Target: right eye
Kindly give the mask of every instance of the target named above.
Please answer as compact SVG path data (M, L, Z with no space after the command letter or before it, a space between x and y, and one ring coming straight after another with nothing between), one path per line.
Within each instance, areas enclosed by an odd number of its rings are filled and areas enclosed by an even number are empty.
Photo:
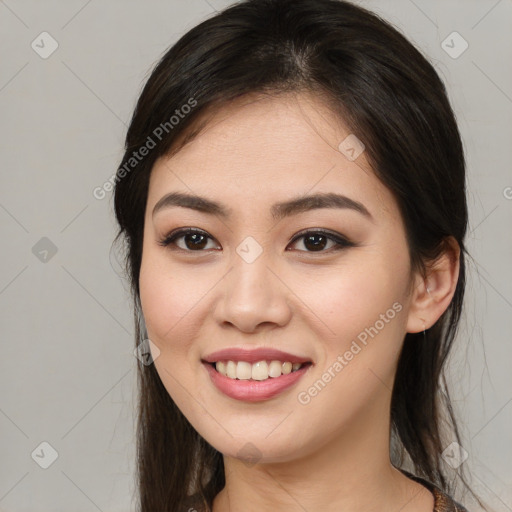
M166 236L166 237L158 242L160 246L169 247L173 250L178 249L187 252L204 252L203 250L208 243L208 239L213 240L205 231L193 228L186 228L175 231ZM176 243L178 239L183 239L184 247L180 246Z

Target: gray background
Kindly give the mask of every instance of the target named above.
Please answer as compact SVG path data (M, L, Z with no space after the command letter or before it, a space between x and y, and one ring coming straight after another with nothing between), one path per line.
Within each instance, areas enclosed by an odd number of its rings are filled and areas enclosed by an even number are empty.
M114 173L121 157L126 126L146 76L161 54L185 31L230 2L209 0L123 1L76 0L70 1L0 0L0 68L1 150L0 224L2 244L0 272L0 309L2 317L0 428L0 511L133 511L135 362L132 319L127 285L120 278L120 265L110 247L116 231L112 213L111 194L99 201L91 193ZM512 382L511 378L512 284L512 208L511 137L512 89L511 0L384 0L360 0L360 4L374 10L397 26L427 54L445 81L462 131L468 160L468 180L471 229L466 243L474 259L470 266L466 312L451 367L455 404L462 419L463 447L470 455L464 463L472 476L474 488L498 511L512 511ZM456 30L470 46L455 59L444 50L449 44L452 53L462 50L462 40L446 37ZM39 52L49 52L52 43L45 31L58 43L57 51L43 59L31 46L33 40ZM46 470L39 465L51 462L51 449L40 443L48 442L59 455Z

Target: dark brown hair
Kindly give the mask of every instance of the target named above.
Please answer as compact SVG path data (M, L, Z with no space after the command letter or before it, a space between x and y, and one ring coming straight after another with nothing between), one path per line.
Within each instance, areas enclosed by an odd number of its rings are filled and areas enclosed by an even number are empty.
M245 0L225 9L190 30L163 55L151 74L139 98L126 137L125 152L117 176L115 190L115 212L120 228L118 239L125 240L126 264L134 296L137 345L147 337L140 309L139 284L145 210L151 169L157 158L181 147L175 144L180 134L180 145L192 141L206 108L220 108L234 99L250 93L277 95L284 92L312 91L322 97L366 146L365 154L378 178L393 192L404 220L413 269L426 273L426 265L443 252L447 238L452 236L461 247L459 277L452 303L438 321L423 334L406 334L397 369L391 404L392 439L399 451L393 451L393 463L399 467L408 458L415 472L451 494L452 489L440 454L449 442L460 439L443 372L454 339L461 314L465 284L465 235L468 223L465 187L465 161L461 139L444 85L431 64L399 31L373 13L342 0ZM209 507L225 482L222 456L196 432L169 396L154 367L139 363L138 483L141 512L185 510L187 494L201 495ZM142 146L152 147L142 159L132 160L133 156ZM466 483L460 468L457 475Z

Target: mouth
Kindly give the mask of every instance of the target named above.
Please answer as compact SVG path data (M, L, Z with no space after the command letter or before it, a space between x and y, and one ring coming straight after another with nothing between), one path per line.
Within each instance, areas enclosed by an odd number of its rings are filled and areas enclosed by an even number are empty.
M269 347L263 347L239 348L233 347L214 352L201 359L212 383L218 391L231 398L242 401L253 402L268 400L280 394L295 385L308 371L314 364L309 358L285 352Z
M291 389L308 371L313 365L312 361L307 358L268 348L261 347L256 349L225 349L211 354L201 360L207 372L214 387L224 395L233 399L246 402L261 402L276 397L285 391Z

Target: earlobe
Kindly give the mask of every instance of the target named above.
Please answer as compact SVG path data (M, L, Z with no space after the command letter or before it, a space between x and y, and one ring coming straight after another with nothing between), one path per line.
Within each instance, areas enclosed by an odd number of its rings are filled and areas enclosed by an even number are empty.
M445 240L445 248L438 258L427 265L426 276L417 275L417 283L412 295L407 324L407 332L416 333L432 327L449 306L456 289L459 275L460 251L460 246L452 236Z

